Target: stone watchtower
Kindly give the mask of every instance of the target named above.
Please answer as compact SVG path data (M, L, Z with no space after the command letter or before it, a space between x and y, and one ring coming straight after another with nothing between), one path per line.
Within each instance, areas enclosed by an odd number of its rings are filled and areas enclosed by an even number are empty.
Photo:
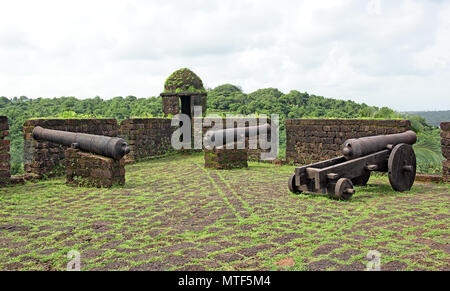
M167 116L170 114L175 115L179 113L185 114L192 118L194 114L194 106L202 106L202 113L205 114L207 107L207 94L205 89L204 89L202 80L194 73L185 67L184 69L180 69L171 74L166 80L163 93L161 93L163 110L164 115Z

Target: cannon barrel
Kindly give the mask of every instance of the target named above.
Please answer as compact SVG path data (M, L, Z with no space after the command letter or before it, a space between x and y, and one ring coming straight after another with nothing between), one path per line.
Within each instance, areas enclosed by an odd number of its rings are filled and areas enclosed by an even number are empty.
M33 129L32 136L38 140L44 140L67 146L74 146L84 151L85 151L120 160L125 155L129 153L130 149L125 141L121 138L79 133L47 129L38 126Z
M402 143L412 145L417 141L417 137L414 131L409 130L403 133L387 135L382 135L366 137L355 139L350 139L345 141L343 145L342 152L346 159L350 160L351 159L357 158L377 152L386 149L389 145L393 147L397 145Z
M219 144L222 145L233 142L237 142L241 138L252 138L257 136L262 133L266 134L270 134L271 130L270 124L267 123L262 125L245 127L231 128L209 131L207 132L204 138L204 144L211 142L217 146L220 146L215 142L222 138L222 142ZM231 140L226 140L230 137L234 138Z

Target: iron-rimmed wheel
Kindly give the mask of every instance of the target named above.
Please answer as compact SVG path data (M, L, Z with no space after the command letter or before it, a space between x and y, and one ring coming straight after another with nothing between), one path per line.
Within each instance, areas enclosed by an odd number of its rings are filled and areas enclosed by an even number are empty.
M392 187L396 191L401 192L410 190L415 181L416 171L416 157L412 146L408 144L400 144L395 146L391 153L389 157L388 164L388 175L390 183Z
M302 193L302 192L295 184L295 174L292 174L289 179L288 183L288 187L291 192L297 194Z
M349 200L355 192L354 188L353 190L353 185L351 180L347 178L342 178L337 181L335 188L335 198L342 200Z

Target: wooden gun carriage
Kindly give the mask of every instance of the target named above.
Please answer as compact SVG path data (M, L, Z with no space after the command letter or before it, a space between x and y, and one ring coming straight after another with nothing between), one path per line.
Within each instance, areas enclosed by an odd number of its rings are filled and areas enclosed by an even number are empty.
M289 178L289 188L291 192L296 193L308 192L326 194L336 199L347 200L355 193L353 185L365 186L369 180L371 172L375 171L382 172L387 172L391 186L395 190L401 192L410 190L414 183L416 172L416 158L412 145L418 140L413 130L398 134L373 136L356 139L350 139L344 142L342 151L343 155L336 158L300 167L296 168L293 175Z

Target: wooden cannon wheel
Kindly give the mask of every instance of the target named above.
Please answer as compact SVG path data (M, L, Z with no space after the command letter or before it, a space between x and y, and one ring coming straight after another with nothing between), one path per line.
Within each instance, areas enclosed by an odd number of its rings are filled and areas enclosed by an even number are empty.
M388 164L388 175L390 183L393 189L400 192L406 191L410 190L414 182L416 174L416 157L413 149L411 145L407 144L398 144L392 151L389 157Z
M289 179L288 184L288 186L289 190L293 193L295 193L298 194L303 192L295 185L295 174L292 174Z
M335 188L335 198L343 200L349 200L355 192L354 188L353 190L353 185L351 180L347 178L342 178L337 181Z
M358 177L351 179L352 182L354 186L366 186L368 181L369 181L371 173L370 171L364 171L366 172L362 175Z

